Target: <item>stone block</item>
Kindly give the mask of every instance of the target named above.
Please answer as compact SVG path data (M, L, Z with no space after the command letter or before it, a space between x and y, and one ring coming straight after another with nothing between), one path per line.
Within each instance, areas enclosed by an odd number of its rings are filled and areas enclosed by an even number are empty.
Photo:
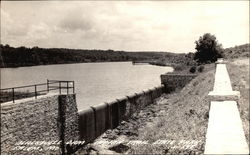
M92 108L88 108L88 109L83 110L79 112L79 126L80 140L84 140L87 143L92 141L96 138L95 129L95 117L94 110Z
M123 120L124 120L128 117L127 114L128 116L127 111L127 100L129 99L125 98L120 98L122 99L117 99L119 110L118 108L119 112L119 123Z
M110 122L109 127L112 129L116 128L119 124L120 122L120 118L119 105L117 101L112 101L114 102L107 103L109 108L109 121L110 119L109 124Z
M156 86L153 90L152 88L152 98L153 100L159 97L158 94Z
M160 76L161 78L161 83L164 84L165 88L164 87L164 92L167 93L174 91L177 88L182 88L193 79L198 75L196 74L164 74Z
M150 90L146 90L148 91L144 91L144 94L146 105L152 104L153 102L152 95L152 91Z
M130 116L135 112L136 112L137 109L135 101L136 95L136 94L128 96L127 97L127 101L126 105L127 109L126 107L127 113L127 115Z
M108 129L109 129L109 112L108 105L104 103L94 106L90 107L93 108L95 115L95 133L96 137L100 136L103 133Z

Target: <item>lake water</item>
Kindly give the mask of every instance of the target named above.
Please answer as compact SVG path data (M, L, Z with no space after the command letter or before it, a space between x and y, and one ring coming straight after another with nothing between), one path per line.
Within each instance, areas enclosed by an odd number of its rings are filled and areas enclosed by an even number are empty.
M46 79L55 80L71 80L75 81L76 93L76 98L78 109L79 110L83 109L91 105L99 104L105 102L113 101L118 98L124 97L135 93L141 92L150 88L153 88L160 85L160 74L162 74L174 70L170 67L164 67L149 65L132 65L132 62L106 62L104 63L88 63L68 64L58 65L36 66L31 67L9 68L1 68L1 88L5 88L28 85L43 83L46 83Z

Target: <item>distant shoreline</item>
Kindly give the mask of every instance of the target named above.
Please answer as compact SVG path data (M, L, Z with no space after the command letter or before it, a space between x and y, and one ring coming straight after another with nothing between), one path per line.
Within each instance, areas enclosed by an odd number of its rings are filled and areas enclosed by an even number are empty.
M186 54L179 54L167 52L128 52L124 51L104 50L96 50L78 49L74 49L52 48L48 49L36 47L31 48L23 47L25 46L15 48L8 45L2 45L2 43L0 47L1 51L0 64L0 68L12 68L28 66L48 65L53 64L66 64L79 63L114 62L142 61L158 61L162 59L170 60L168 62L175 62L180 60L184 61L183 58Z
M10 67L0 67L0 68L4 69L2 68L10 68L8 69L14 68L12 69L23 67L28 67L43 66L57 65L61 65L74 64L89 63L111 63L115 62L113 63L118 62L131 62L132 64L132 61L100 61L96 62L78 62L66 63L62 63L48 64L35 65L25 66Z
M125 62L123 63L127 62L131 62L132 65L133 63L133 61L100 61L96 62L81 62L65 63L50 64L40 65L35 65L25 66L9 67L0 67L0 69L6 69L4 68L9 69L14 69L24 67L28 67L43 66L58 65L78 64L87 63L85 64L98 63L120 63ZM148 62L144 64L156 66L167 67L172 67L175 65L173 64L163 64L161 65Z

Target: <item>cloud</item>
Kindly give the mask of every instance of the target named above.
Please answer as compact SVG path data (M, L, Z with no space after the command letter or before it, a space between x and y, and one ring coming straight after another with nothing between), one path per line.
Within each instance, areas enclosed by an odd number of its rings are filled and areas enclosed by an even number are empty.
M87 31L91 30L92 26L93 26L93 22L90 17L91 16L86 15L86 12L84 12L80 11L80 8L75 8L71 10L70 10L65 17L63 17L61 21L60 21L58 26L64 29L71 31L80 30Z
M198 39L203 34L209 32L216 35L219 42L228 47L249 42L248 38L249 30L248 6L249 2L221 2L177 1L104 1L59 1L13 2L3 1L1 4L1 39L2 43L7 43L13 46L30 46L53 47L93 49L107 49L136 51L137 50L185 52L194 51L194 41Z

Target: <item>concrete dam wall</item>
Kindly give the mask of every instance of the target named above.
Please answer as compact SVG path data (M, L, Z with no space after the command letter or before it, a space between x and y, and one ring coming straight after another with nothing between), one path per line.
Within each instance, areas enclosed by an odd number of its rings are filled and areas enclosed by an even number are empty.
M87 143L92 141L103 133L108 129L113 129L119 126L119 125L121 121L129 119L132 114L137 111L147 106L148 105L153 103L156 98L160 97L163 92L164 88L164 86L160 86L138 94L133 94L135 95L125 97L109 103L105 103L94 106L79 112L79 122L80 138L81 140L85 140Z

